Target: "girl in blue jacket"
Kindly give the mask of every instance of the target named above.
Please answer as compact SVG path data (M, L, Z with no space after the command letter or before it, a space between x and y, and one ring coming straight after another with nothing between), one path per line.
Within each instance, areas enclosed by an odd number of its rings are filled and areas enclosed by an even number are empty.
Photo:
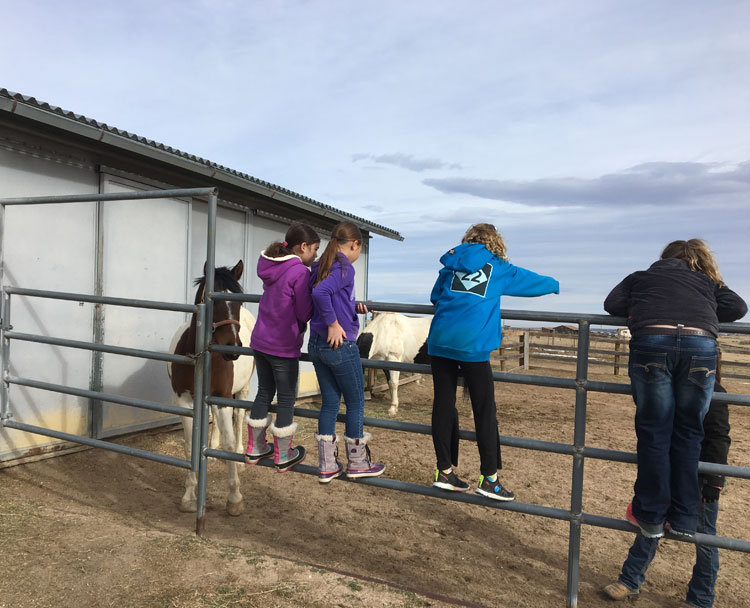
M505 243L493 225L483 223L471 226L462 239L462 244L446 252L440 260L443 265L431 294L431 300L436 308L427 341L431 361L434 389L432 420L432 436L437 459L434 486L445 490L465 492L470 485L458 478L452 467L458 465L458 415L455 405L458 370L462 372L471 400L480 457L480 476L476 493L498 500L509 501L515 498L514 493L503 487L496 474L501 462L492 371L489 360L491 351L499 348L502 338L500 307L501 295L532 297L559 292L559 281L515 266L508 262Z

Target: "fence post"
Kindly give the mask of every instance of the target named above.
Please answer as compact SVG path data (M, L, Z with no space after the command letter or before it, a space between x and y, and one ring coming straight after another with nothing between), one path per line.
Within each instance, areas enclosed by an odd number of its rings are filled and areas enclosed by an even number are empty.
M203 412L203 361L202 357L198 357L195 362L194 373L193 416L191 466L191 470L196 473L199 472L201 453L201 439ZM205 312L206 306L203 302L196 306L196 335L195 354L202 353L205 345Z
M619 375L619 362L620 358L618 353L621 351L621 343L618 337L618 341L615 344L614 367L614 375Z
M205 452L208 441L208 428L209 408L207 400L211 394L211 352L207 351L198 363L203 365L203 392L201 405L202 413L200 421L200 450L197 495L196 534L201 535L205 528L205 515L207 472L207 459ZM204 301L205 305L204 318L205 323L204 334L204 346L210 344L212 338L213 312L213 305L211 293L214 288L217 208L217 194L209 194L208 200L207 221L207 252L205 270Z
M522 339L523 344L522 348L523 356L523 370L529 370L530 348L530 331L524 331Z
M504 355L504 348L501 346L498 350L500 358L500 369L501 371L505 371L506 367L506 363Z
M588 321L580 320L577 344L576 387L574 426L574 447L570 509L571 515L569 538L569 544L566 604L567 608L573 608L577 607L579 575L579 561L580 555L584 457L583 452L585 444L587 393L586 385L588 370L588 366L590 327Z
M717 340L717 368L715 376L715 380L720 383L721 381L722 353L721 348Z

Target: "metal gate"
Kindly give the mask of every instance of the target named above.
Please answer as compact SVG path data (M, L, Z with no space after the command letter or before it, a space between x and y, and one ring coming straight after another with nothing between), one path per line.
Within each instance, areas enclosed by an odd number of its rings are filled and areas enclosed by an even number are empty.
M0 427L16 429L110 450L188 469L198 473L198 504L196 532L200 534L205 526L206 472L208 457L244 462L244 455L207 448L209 405L251 408L251 402L211 397L209 383L202 380L210 377L210 356L203 356L195 359L168 354L15 332L11 324L11 295L18 295L196 313L198 320L197 352L221 352L253 355L252 349L210 345L214 299L258 303L259 295L207 292L205 304L191 305L44 291L4 286L0 311L1 348L3 380L0 384ZM581 529L583 524L633 533L633 527L626 521L582 512L584 462L586 457L635 464L637 456L631 453L585 446L587 395L589 391L622 394L630 394L629 385L588 380L589 335L591 324L622 326L626 320L609 316L503 310L503 319L577 324L579 328L575 379L494 372L494 381L574 390L575 395L574 440L569 444L500 435L500 444L512 447L554 453L572 457L570 510L515 501L500 503L480 496L445 492L428 486L381 478L364 478L356 481L361 484L561 520L570 522L566 602L567 607L577 607ZM9 372L10 340L20 340L195 365L195 397L193 410L163 404L11 376ZM31 387L194 418L192 455L189 461L119 445L93 438L70 434L14 421L7 394L11 384ZM4 205L37 204L155 198L170 196L208 196L206 285L213 285L215 268L217 193L215 189L205 188L119 194L48 197L0 200L0 239L2 235ZM696 533L695 539L678 540L750 553L750 541ZM431 434L428 425L365 417L364 422L367 426L421 434ZM426 314L434 314L433 306L366 302L371 310ZM363 367L430 374L430 366L363 360ZM750 468L701 463L700 472L749 479ZM750 406L750 395L714 394L714 402ZM750 324L720 324L719 331L750 334ZM295 408L295 416L318 418L319 411ZM316 476L316 467L301 464L292 471ZM460 439L476 441L475 432L461 430ZM274 466L262 460L260 466Z

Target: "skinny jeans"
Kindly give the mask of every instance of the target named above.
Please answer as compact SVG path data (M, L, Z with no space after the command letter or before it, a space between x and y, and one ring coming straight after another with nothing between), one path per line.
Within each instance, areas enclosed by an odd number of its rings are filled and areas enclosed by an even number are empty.
M656 335L635 336L630 343L629 370L633 398L636 404L635 427L637 438L637 455L638 471L634 488L633 515L644 523L660 525L667 521L678 531L695 532L699 498L698 465L704 432L703 419L708 410L714 387L717 362L716 341L709 337L684 335Z
M465 384L469 392L472 407L480 459L480 471L482 475L493 475L501 466L501 462L492 371L489 361L479 362L465 362L431 355L434 396L432 416L432 437L437 460L437 466L441 471L458 465L459 427L457 410L455 405L459 369L463 373Z
M342 395L346 405L345 428L345 436L354 439L363 437L364 398L364 387L363 372L359 350L355 342L347 340L337 349L330 348L325 338L312 331L308 343L308 354L313 364L321 391L321 410L318 422L318 435L334 435L336 422Z
M274 356L255 350L255 362L258 380L258 390L250 412L251 419L261 420L266 418L273 398L277 395L277 409L275 427L280 428L287 427L293 423L294 410L299 372L299 359Z

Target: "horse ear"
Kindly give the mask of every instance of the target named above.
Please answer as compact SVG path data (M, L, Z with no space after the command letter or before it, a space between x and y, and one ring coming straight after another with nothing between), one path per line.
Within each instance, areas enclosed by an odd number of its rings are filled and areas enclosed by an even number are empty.
M203 276L207 275L206 274L207 260L205 263L204 261L203 272Z
M232 270L232 273L236 280L240 279L242 275L244 267L243 262L242 260L239 260Z

